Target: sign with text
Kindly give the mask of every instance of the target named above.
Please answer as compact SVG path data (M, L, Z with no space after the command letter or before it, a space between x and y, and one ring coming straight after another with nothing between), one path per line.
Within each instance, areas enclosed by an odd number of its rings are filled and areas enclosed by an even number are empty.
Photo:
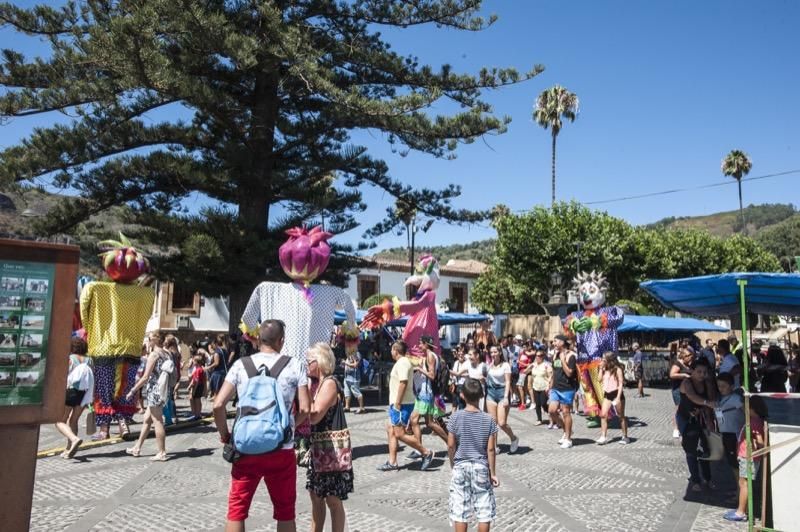
M33 405L42 404L46 362L53 300L53 287L55 272L55 264L0 260L0 406Z

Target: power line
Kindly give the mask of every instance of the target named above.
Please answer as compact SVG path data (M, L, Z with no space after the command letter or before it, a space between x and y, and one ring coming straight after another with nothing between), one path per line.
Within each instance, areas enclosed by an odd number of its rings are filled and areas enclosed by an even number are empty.
M610 203L671 194L712 188L723 186L731 185L735 183L732 179L727 181L693 187L666 190L662 191L602 200L583 202L584 205L593 205ZM787 171L751 177L742 178L742 181L752 181L781 176L800 173L800 169L796 169Z

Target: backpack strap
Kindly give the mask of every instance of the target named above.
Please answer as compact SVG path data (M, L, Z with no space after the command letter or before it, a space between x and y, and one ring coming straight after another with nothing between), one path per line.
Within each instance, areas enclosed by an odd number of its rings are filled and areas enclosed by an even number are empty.
M287 356L281 356L275 363L269 372L271 377L277 380L278 376L282 371L288 364L290 362L291 358Z
M241 358L242 364L247 374L248 378L254 378L259 372L254 363L250 355L245 357Z

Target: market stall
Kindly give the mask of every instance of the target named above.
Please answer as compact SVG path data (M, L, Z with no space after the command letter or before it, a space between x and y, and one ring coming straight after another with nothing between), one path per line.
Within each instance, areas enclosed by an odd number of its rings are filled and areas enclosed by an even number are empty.
M619 359L625 366L625 379L629 382L635 382L634 367L630 346L635 342L640 345L643 356L643 372L645 383L666 383L669 379L669 359L670 355L669 344L674 341L694 334L698 332L710 332L725 333L728 329L704 320L693 318L674 318L658 316L626 314L624 322L618 329L620 347Z

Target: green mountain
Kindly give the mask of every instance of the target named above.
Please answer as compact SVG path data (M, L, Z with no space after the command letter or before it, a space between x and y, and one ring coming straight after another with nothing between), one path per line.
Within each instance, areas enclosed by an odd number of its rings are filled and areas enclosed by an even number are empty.
M419 247L415 248L415 255L418 257L427 253L431 254L439 260L440 264L445 264L449 259L466 260L477 260L488 264L495 252L495 239L489 239L463 244L458 244L443 246ZM408 250L404 247L398 248L391 248L381 251L374 256L377 258L404 260L408 260Z
M747 206L744 211L748 235L752 236L766 248L780 258L789 256L800 255L800 213L793 204L764 204ZM650 229L694 229L705 230L716 236L725 237L742 232L738 209L703 216L683 217L668 217L643 227ZM478 260L487 264L491 261L495 248L496 239L489 239L469 243L444 246L418 247L415 251L417 256L424 253L432 253L443 265L448 259ZM404 247L383 250L375 255L379 258L407 260L409 251Z
M644 227L654 229L703 229L714 235L723 237L730 236L736 233L740 233L742 228L738 209L703 216L685 217L668 217ZM756 236L763 231L798 214L797 210L793 204L763 204L761 205L749 205L744 210L745 221L747 228L746 235Z

